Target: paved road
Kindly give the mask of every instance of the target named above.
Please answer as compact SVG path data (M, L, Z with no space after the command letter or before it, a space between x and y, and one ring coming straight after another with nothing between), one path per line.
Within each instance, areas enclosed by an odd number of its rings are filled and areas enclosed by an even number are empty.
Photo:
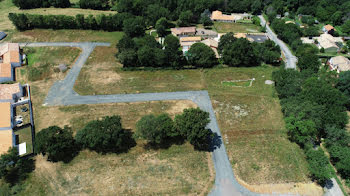
M274 33L266 22L266 21L263 16L259 15L260 20L261 22L261 26L263 26L264 27L266 23L266 30L268 37L278 45L279 45L282 51L286 58L286 68L292 69L296 69L297 58L295 57L285 43L279 39L278 38L276 34Z

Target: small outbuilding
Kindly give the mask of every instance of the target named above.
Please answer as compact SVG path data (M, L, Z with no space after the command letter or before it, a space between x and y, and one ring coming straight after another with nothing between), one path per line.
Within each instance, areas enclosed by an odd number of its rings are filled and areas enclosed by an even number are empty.
M339 73L343 71L349 71L350 69L350 60L343 56L335 56L337 57L332 57L329 61L328 63L330 67L331 70L335 70Z

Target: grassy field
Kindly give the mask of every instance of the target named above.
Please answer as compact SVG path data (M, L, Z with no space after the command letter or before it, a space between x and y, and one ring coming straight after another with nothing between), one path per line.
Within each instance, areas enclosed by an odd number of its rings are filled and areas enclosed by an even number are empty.
M74 16L77 14L91 15L106 14L114 14L117 12L113 11L102 11L85 9L73 8L40 8L36 9L20 10L15 6L13 5L12 0L2 0L4 1L0 1L0 30L5 31L10 31L15 29L15 28L12 23L8 18L8 14L11 13L21 13L36 14L49 15L47 14L60 15L65 15ZM76 4L75 0L71 2Z
M89 194L112 195L117 192L121 195L152 195L156 194L163 195L205 195L211 190L214 180L215 172L212 165L210 153L194 151L192 145L186 144L173 146L168 149L153 150L145 148L145 141L139 140L136 147L132 148L130 152L123 154L112 154L102 155L88 151L83 151L69 164L47 162L41 155L36 158L36 169L24 183L23 189L19 195L84 195ZM37 132L44 128L55 125L62 127L66 125L71 126L75 132L83 127L88 121L102 118L107 115L121 115L123 127L134 131L136 121L146 114L158 114L166 112L173 117L187 108L197 106L191 101L175 101L128 103L71 106L65 107L46 107L42 105L52 83L64 77L47 76L41 80L29 83L31 86L34 117ZM29 60L30 66L40 66L48 61L54 64L58 62L66 63L70 67L80 50L62 47L63 48L42 47L30 51ZM27 67L17 68L17 75L22 76L18 80L27 84L25 71ZM24 136L20 142L29 140L27 133L20 133Z
M218 22L214 22L213 28L219 33L226 33L230 32L237 33L254 33L261 32L260 30L260 26L257 26L253 24L241 23L232 23Z

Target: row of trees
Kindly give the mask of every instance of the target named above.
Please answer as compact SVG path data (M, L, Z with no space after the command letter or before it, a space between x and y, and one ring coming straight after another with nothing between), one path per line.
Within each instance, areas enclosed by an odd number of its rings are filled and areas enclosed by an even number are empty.
M98 16L88 15L87 17L81 14L75 16L57 15L45 15L29 14L13 13L9 13L9 18L18 30L27 30L37 28L49 29L47 28L56 29L89 29L96 30L115 31L119 31L123 30L124 21L129 20L138 20L135 18L132 15L123 13L124 14L104 15L96 15Z
M198 108L193 108L189 109L185 109L182 114L177 115L173 121L168 114L162 114L157 116L153 115L147 115L143 117L137 122L136 126L136 130L135 137L147 140L148 144L155 147L169 147L173 143L182 142L185 140L189 141L194 147L195 149L202 150L209 150L211 143L213 139L214 135L211 130L205 128L210 121L209 118L209 113L203 111Z
M85 9L104 10L106 10L110 9L110 5L109 0L79 0L79 4L80 8Z
M285 118L286 126L290 140L300 145L305 151L309 165L310 172L313 178L323 185L331 176L328 160L323 151L319 145L322 141L321 138L326 138L326 147L330 149L331 156L337 156L337 158L332 159L334 163L341 160L339 171L344 178L350 174L350 159L344 157L348 156L345 152L340 155L333 152L331 147L334 145L339 146L335 141L339 142L348 148L348 137L344 128L348 121L346 110L346 100L342 92L334 87L338 85L338 79L333 73L319 68L320 63L317 56L310 52L300 59L298 65L301 69L301 73L295 70L289 70L282 69L273 73L273 78L276 83L276 89L281 100L282 108ZM341 167L346 165L346 169Z
M66 8L71 6L71 5L69 0L12 0L13 4L21 9L26 9L41 8L45 8L53 6L53 7L60 8Z

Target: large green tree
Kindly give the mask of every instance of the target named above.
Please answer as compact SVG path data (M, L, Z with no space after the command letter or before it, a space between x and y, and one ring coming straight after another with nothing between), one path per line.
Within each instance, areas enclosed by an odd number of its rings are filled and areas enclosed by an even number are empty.
M136 131L135 136L147 140L149 144L154 145L160 145L169 144L172 137L174 137L178 136L178 134L175 130L173 125L173 121L169 116L168 114L162 114L158 116L151 115L147 115L141 118L136 124Z
M123 30L125 33L127 35L131 37L139 37L144 35L145 34L146 26L143 18L138 16L135 16L137 17L125 19L123 23Z
M157 21L155 26L158 36L163 37L165 37L167 34L167 29L169 25L167 19L164 17L163 17L158 20Z
M307 158L309 167L309 170L311 174L311 177L316 180L322 185L324 185L325 184L327 180L329 180L331 176L329 166L328 159L324 153L324 151L320 148L317 150L315 150L311 148L306 153Z
M343 71L345 72L340 72L339 77L338 83L336 84L336 88L340 90L345 96L347 100L346 103L347 108L350 109L350 71Z
M297 64L301 71L310 71L312 73L317 73L319 70L321 66L321 63L318 56L316 54L310 53L305 53L298 59L298 63Z
M188 59L190 64L196 67L201 68L199 67L206 68L210 68L218 64L218 60L216 58L214 51L208 46L202 43L196 43L192 45L188 52Z
M175 127L183 137L187 138L187 139L196 149L203 150L209 150L213 138L213 134L211 130L205 128L210 121L209 117L209 113L201 110L202 109L196 108L191 108L189 109L185 109L182 114L178 115L177 114L174 121L175 123Z
M52 126L42 130L36 135L35 142L35 146L36 152L44 155L48 154L48 160L55 162L59 161L68 162L73 159L78 152L79 148L75 141L73 137L71 128L67 127L61 128L56 126Z
M222 58L224 63L230 66L233 66L237 67L242 66L259 66L261 63L261 58L255 53L251 43L247 40L243 38L240 38L233 42L233 44L229 45L227 44L224 48L222 54Z
M179 17L178 25L183 27L188 26L190 25L192 21L193 15L192 11L188 10L186 11L181 12L181 13Z
M97 152L106 153L111 152L118 153L127 151L136 144L132 137L132 133L129 131L122 128L121 120L120 116L107 116L100 120L95 120L91 121L82 129L78 131L75 137L77 142L83 147Z
M183 53L180 48L181 46L178 38L170 34L165 37L164 44L164 51L167 57L167 61L171 67L176 68L181 68L185 64L185 60L183 56Z

